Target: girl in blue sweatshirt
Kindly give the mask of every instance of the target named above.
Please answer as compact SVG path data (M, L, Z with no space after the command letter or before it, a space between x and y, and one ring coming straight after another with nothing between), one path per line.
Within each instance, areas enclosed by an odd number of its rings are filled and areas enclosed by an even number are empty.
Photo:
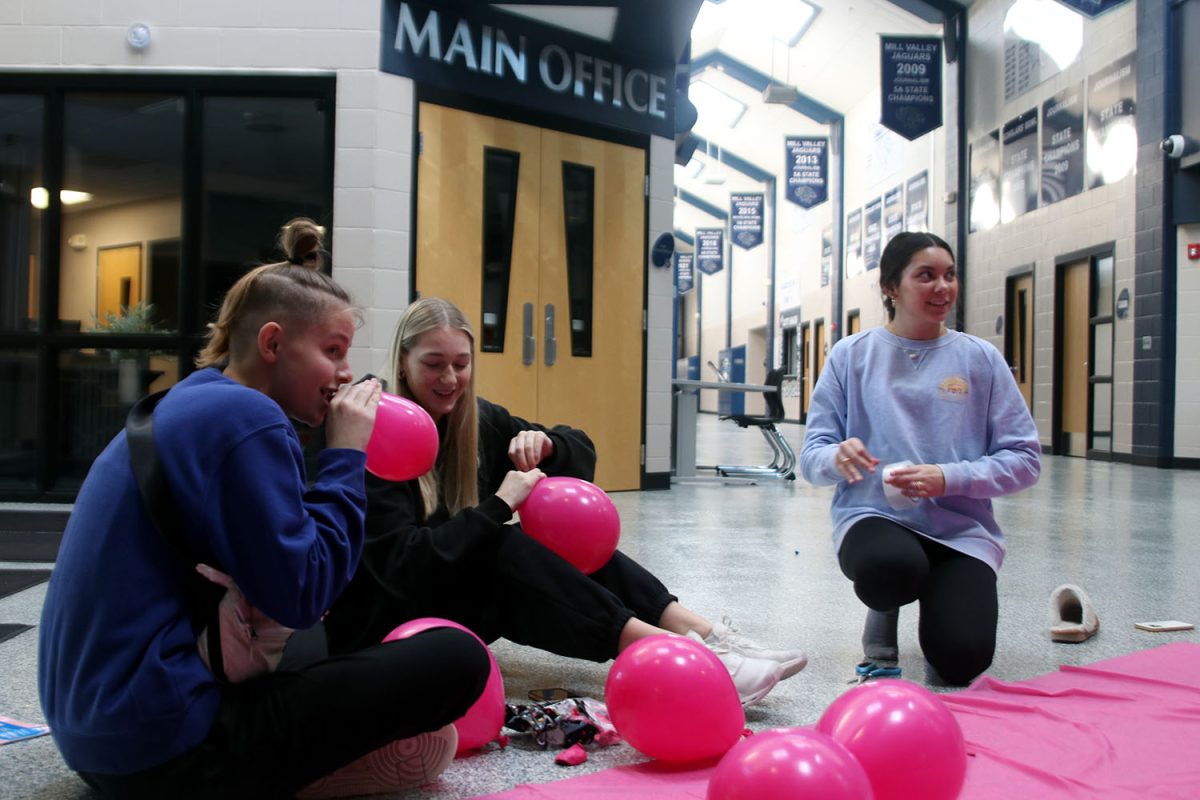
M992 664L998 615L996 580L1005 552L1004 536L994 517L991 499L1033 486L1040 471L1040 446L1034 422L1003 357L988 341L946 328L945 321L954 311L959 290L953 253L947 243L933 234L903 232L890 241L881 258L880 284L890 322L837 342L813 392L800 464L805 478L815 485L837 484L832 505L833 537L841 569L869 610L863 641L868 663L897 660L896 625L898 607L919 601L919 642L937 677L950 684L966 684Z
M443 628L291 672L271 672L234 685L218 682L200 657L185 588L190 567L146 513L135 480L124 430L100 453L79 492L51 578L41 622L38 673L42 707L64 760L90 785L110 797L290 797L391 790L431 777L451 759L456 741L451 724L481 693L490 667L486 651L467 633ZM381 388L375 380L353 385L347 354L360 318L345 291L320 271L288 263L261 266L245 275L229 290L195 372L172 388L152 413L155 447L186 544L198 559L232 576L251 605L290 628L310 627L328 609L356 571L364 540L364 449L373 429ZM327 421L327 448L319 455L316 480L307 486L302 448L289 417L314 426Z

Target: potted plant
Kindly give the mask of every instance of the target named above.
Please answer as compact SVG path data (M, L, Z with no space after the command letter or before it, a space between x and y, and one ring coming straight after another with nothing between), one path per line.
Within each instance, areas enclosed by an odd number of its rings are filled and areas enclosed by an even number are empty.
M149 381L145 379L149 372L149 359L152 351L141 349L130 350L115 348L110 351L110 356L118 368L117 394L121 403L132 404L145 394ZM161 329L155 321L153 304L140 301L131 306L122 306L119 314L111 312L105 314L103 320L97 320L96 329L112 333L138 334L159 332Z

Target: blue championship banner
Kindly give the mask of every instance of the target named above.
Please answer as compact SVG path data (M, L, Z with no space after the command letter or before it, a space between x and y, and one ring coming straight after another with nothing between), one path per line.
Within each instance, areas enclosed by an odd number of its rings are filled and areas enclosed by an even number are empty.
M1039 192L1038 181L1038 111L1036 107L1005 123L1002 129L1002 157L1000 222L1005 223L1037 208Z
M1088 171L1088 189L1111 184L1131 174L1136 166L1137 154L1136 109L1136 79L1134 53L1131 53L1119 59L1108 67L1090 75L1088 79L1086 156L1085 161Z
M893 238L904 229L904 222L903 183L884 193L883 202L883 248Z
M879 268L882 243L882 202L880 198L875 198L864 207L863 214L863 243L862 247L864 267L867 271Z
M820 286L823 288L829 285L833 264L833 231L832 227L826 227L822 230L821 237L820 280Z
M694 290L694 258L693 253L676 251L674 255L675 262L676 282L677 294L682 295Z
M924 232L929 230L928 211L928 171L924 170L908 180L906 187L905 220L905 230L916 232Z
M942 40L936 37L913 37L881 36L881 125L912 141L942 125Z
M751 249L764 241L764 195L735 193L731 195L730 235L732 243L745 249Z
M1083 189L1084 179L1083 127L1084 121L1084 92L1082 82L1047 99L1042 106L1041 202L1044 206L1081 193Z
M695 246L696 265L700 272L711 276L721 271L723 267L724 245L724 230L720 228L710 228L706 229L696 229Z
M787 136L785 140L785 162L784 173L786 181L785 196L788 200L804 208L809 209L826 201L828 197L828 139L821 137Z

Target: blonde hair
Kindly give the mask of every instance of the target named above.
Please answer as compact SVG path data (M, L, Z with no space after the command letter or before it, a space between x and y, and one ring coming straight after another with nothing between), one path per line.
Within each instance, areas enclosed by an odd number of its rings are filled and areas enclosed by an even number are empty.
M251 351L261 326L271 320L286 324L312 324L332 310L355 307L348 293L330 277L311 266L296 266L297 254L319 253L321 228L307 218L297 218L285 225L279 238L289 261L259 266L242 276L226 293L215 322L208 324L207 344L195 360L196 366L202 368L223 363Z
M288 262L298 266L306 266L318 269L323 268L322 253L325 229L310 218L297 216L283 225L277 238L277 243Z
M478 504L478 421L474 369L469 382L458 402L448 416L435 468L421 477L419 482L426 519L437 510L441 498L452 515ZM416 345L421 336L432 330L448 328L464 331L470 341L472 362L474 358L475 337L470 322L459 308L446 299L430 297L420 299L409 305L398 320L387 367L381 375L394 393L410 399L415 399L403 372L402 361Z

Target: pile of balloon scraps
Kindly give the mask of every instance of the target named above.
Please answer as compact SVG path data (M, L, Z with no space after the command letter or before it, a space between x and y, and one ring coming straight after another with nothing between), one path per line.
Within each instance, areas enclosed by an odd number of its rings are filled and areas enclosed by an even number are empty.
M530 734L534 742L541 748L568 748L578 744L582 745L595 744L602 747L617 743L621 738L610 720L607 709L603 702L587 697L577 697L549 703L535 703L506 706L506 718L505 727L518 732Z

